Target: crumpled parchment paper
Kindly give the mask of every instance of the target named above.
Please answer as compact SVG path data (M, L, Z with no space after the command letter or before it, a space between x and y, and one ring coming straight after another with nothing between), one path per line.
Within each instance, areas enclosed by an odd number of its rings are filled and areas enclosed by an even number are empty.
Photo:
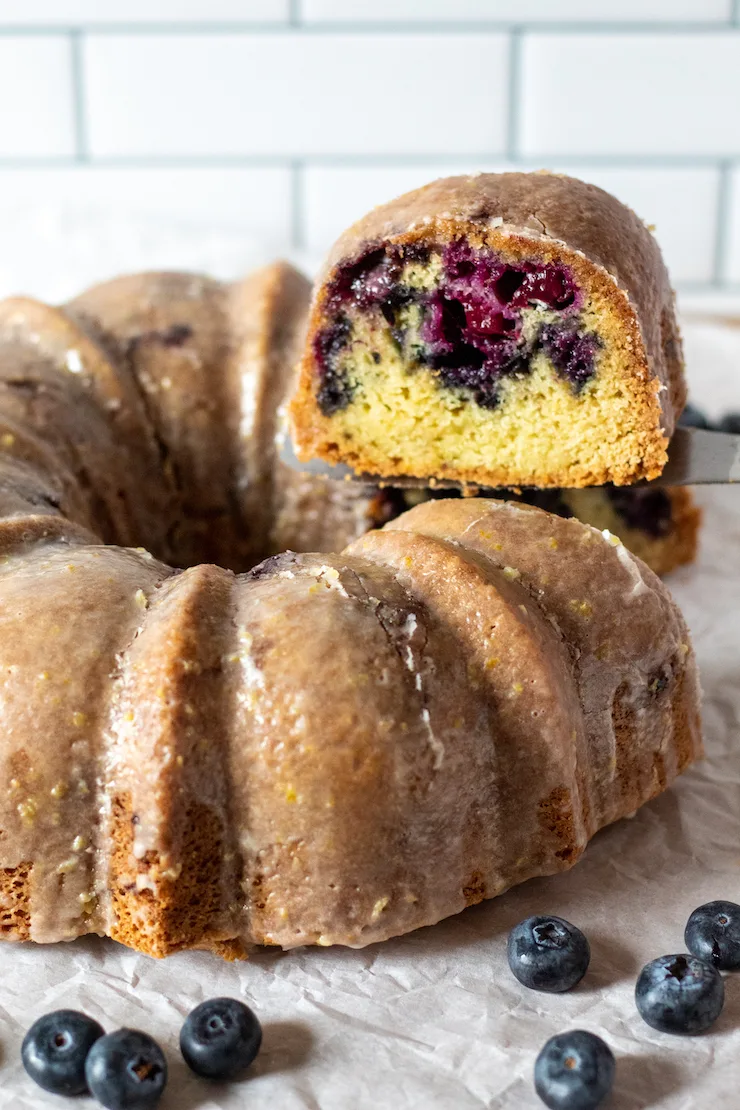
M580 1026L604 1036L617 1056L616 1088L609 1110L699 1110L740 1105L740 974L726 977L727 1005L712 1031L699 1038L678 1038L654 1032L639 1018L632 999L636 974L649 958L683 949L683 927L692 908L712 898L740 899L740 487L704 491L699 495L706 513L700 562L673 575L669 582L692 629L703 681L707 758L638 814L599 833L570 873L529 883L431 928L365 950L319 949L257 952L247 963L227 965L204 953L184 954L159 962L96 938L59 946L0 945L0 1110L40 1110L64 1105L34 1086L20 1067L19 1050L24 1031L39 1014L65 1005L85 1009L110 1029L126 1024L148 1030L163 1044L170 1063L170 1081L162 1110L231 1110L238 1107L322 1110L402 1110L434 1108L524 1110L541 1106L532 1086L532 1069L539 1046L558 1031ZM217 993L239 996L255 1008L264 1025L264 1047L248 1079L229 1085L210 1084L189 1075L177 1048L180 1025L192 1006ZM505 961L505 938L511 925L533 912L555 912L578 924L590 939L593 955L588 977L571 993L554 997L528 991L514 980ZM692 396L713 414L740 403L740 330L696 323L685 327ZM95 1103L84 1098L74 1103L82 1110Z

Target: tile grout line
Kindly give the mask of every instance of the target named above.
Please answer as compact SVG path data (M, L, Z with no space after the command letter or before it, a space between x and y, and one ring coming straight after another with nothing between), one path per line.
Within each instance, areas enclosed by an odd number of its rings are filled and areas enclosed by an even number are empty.
M211 155L192 154L159 156L148 154L103 155L87 156L86 160L90 170L110 168L169 169L290 168L297 164L303 169L308 165L323 168L390 169L432 166L464 167L465 165L499 167L511 161L505 151L496 152L466 151L452 153L431 151L426 153L405 155L389 154L343 154L323 152L297 156L287 152L275 154ZM516 163L525 168L541 168L544 162L573 169L632 170L662 170L680 172L705 169L740 168L740 155L723 157L712 155L592 155L559 153L546 155L516 155ZM0 170L73 166L78 159L66 156L0 156Z
M510 37L508 55L508 63L509 67L507 87L508 97L506 127L505 156L510 161L516 161L518 156L520 116L520 78L521 68L522 34L521 29L513 28Z
M305 184L304 165L301 159L294 159L291 164L290 201L290 237L292 249L301 251L305 246Z
M98 23L93 20L71 23L3 24L0 19L0 36L38 36L79 32L106 35L212 34L249 34L292 33L297 29L306 34L465 34L488 33L506 34L518 30L545 35L592 34L596 35L633 34L671 35L734 32L740 19L740 2L735 0L735 14L718 21L651 22L619 21L525 22L518 20L494 20L407 22L380 21L374 22L304 22L300 10L300 0L289 0L288 18L281 21L185 21Z
M88 142L86 102L83 67L83 33L79 30L70 32L72 98L75 138L76 161L80 163L88 163L90 159Z
M719 169L714 253L713 282L716 286L722 286L726 281L725 276L729 261L728 237L731 199L731 178L732 164L728 161L723 161Z

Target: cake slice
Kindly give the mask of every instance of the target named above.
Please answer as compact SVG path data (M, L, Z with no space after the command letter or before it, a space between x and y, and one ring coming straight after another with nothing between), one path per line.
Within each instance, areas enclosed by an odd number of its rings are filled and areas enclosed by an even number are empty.
M316 286L297 389L290 408L297 456L346 463L358 473L450 479L491 487L620 485L659 475L666 462L666 447L685 399L680 340L668 276L656 240L635 214L606 192L572 178L543 172L474 175L440 180L372 211L339 239Z

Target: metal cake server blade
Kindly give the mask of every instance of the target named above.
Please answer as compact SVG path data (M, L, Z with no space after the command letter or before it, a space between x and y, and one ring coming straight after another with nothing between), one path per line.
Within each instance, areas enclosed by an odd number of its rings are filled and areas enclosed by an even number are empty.
M636 483L641 486L723 485L740 482L740 435L731 434L696 428L677 427L668 448L668 461L661 475L653 481ZM345 464L331 464L319 459L301 462L296 457L289 435L279 435L279 453L281 461L292 468L313 476L349 481L372 487L388 487L404 489L426 488L460 490L467 484L451 480L393 476L389 478L357 473ZM474 488L474 484L468 483L468 488Z
M696 428L678 427L675 431L668 448L668 462L660 477L647 484L669 486L698 485L719 485L740 482L740 435Z

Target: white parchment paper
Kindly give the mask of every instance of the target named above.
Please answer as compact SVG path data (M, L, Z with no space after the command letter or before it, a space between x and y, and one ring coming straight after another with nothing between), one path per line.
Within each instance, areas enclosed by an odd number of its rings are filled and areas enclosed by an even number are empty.
M699 1038L676 1038L654 1032L638 1017L632 997L638 968L656 955L683 950L683 925L694 906L714 898L740 899L740 486L700 493L706 516L699 564L676 573L669 582L687 617L700 661L708 758L637 815L600 833L571 873L525 885L432 928L361 951L321 949L258 953L245 963L228 965L206 954L182 954L160 963L98 938L48 948L0 944L0 1110L40 1110L65 1104L33 1086L19 1064L19 1048L25 1030L38 1015L61 1006L79 1007L97 1017L109 1030L125 1024L145 1029L161 1041L170 1061L170 1081L162 1110L230 1110L237 1107L322 1110L434 1108L524 1110L541 1106L532 1088L532 1068L538 1048L554 1033L578 1026L603 1035L617 1055L617 1081L609 1110L659 1107L668 1110L740 1106L740 974L726 977L726 1008L711 1032ZM211 1085L188 1074L176 1048L180 1025L191 1007L216 993L240 996L256 1009L264 1025L264 1046L248 1080L233 1085ZM593 955L588 977L569 995L550 996L527 991L512 978L505 960L505 937L512 924L533 912L554 912L578 924L590 939ZM740 329L690 323L686 329L692 397L713 413L740 404ZM82 1110L95 1103L84 1098L74 1103Z

